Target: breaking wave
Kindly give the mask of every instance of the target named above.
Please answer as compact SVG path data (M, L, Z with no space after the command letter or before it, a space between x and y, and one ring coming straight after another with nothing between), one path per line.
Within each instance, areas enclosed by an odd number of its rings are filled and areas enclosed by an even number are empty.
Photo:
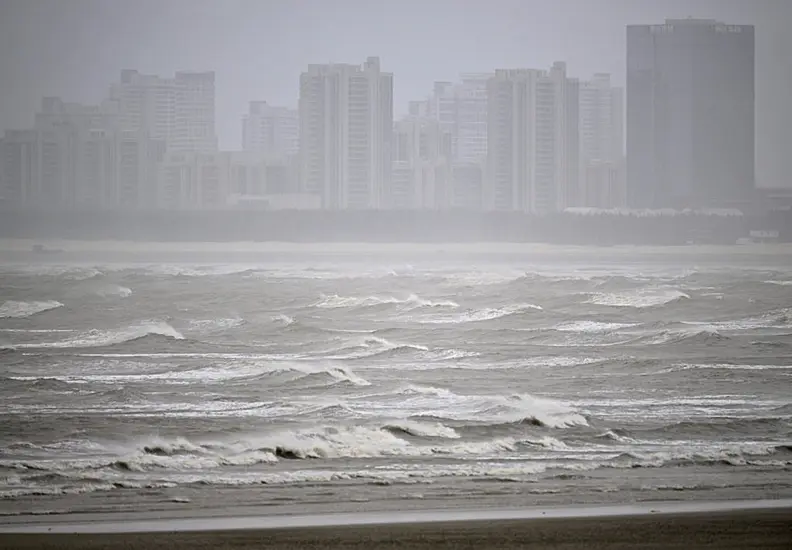
M33 301L29 302L19 301L6 301L0 307L0 318L26 318L43 312L62 307L65 305L60 302L51 300L45 301Z
M72 338L55 342L16 345L17 348L82 348L101 347L119 344L136 340L152 335L157 335L179 340L183 340L184 336L170 325L162 321L148 321L125 328L113 330L105 330L93 329L80 334Z
M761 315L721 321L708 321L704 322L696 321L683 322L683 324L694 326L705 327L714 330L739 331L745 331L761 329L789 329L792 325L792 310L786 309L771 311Z
M712 345L725 342L730 340L730 338L716 330L698 329L691 330L666 330L655 334L643 336L624 343L631 345L647 345L684 344Z
M656 307L666 305L684 300L690 299L689 295L678 290L670 289L648 289L619 293L596 293L591 295L587 303L597 305L613 307L646 308Z
M48 377L22 376L8 376L7 380L12 381L24 388L31 384L40 389L69 389L71 384L87 384L91 383L110 384L149 383L181 385L199 382L205 384L223 384L241 381L249 384L258 380L267 380L276 375L293 375L286 378L285 382L300 382L304 387L309 380L320 380L319 385L327 386L345 383L357 386L368 386L372 384L345 366L337 365L319 365L308 363L272 361L263 356L263 361L251 361L225 366L213 365L189 369L178 368L174 370L130 373L84 373L65 375L61 374Z
M617 331L626 328L632 328L640 325L640 323L621 323L609 322L587 321L573 321L560 324L555 327L556 331L564 332L583 333L605 333Z
M543 311L542 307L538 305L527 303L517 304L493 308L486 308L475 310L470 310L458 315L437 317L434 318L421 320L422 323L435 324L450 324L471 323L489 321L511 316L517 315L531 311Z
M407 344L395 343L383 338L375 336L367 336L352 344L324 352L323 354L326 358L336 360L373 358L378 356L395 354L401 352L425 352L430 351L428 347L415 344Z
M405 405L410 405L410 394L415 395L415 404L420 407L412 412L415 418L424 419L429 418L443 422L447 421L464 426L493 427L522 424L557 429L590 426L587 418L580 412L571 406L553 399L538 397L527 394L516 394L508 396L496 395L465 395L438 388L409 385L396 391L405 396Z
M272 320L280 324L285 327L288 327L295 324L297 322L295 318L291 316L284 314L280 314L273 317Z
M456 308L460 306L457 303L449 300L441 300L435 301L424 299L414 294L411 294L405 298L400 298L391 296L381 297L377 296L357 297L345 297L337 295L322 296L320 300L312 305L312 307L332 309L337 308L366 308L387 305L400 305L407 309L424 308Z
M114 297L127 298L132 294L132 290L128 287L123 286L119 285L106 285L108 286L103 286L96 289L95 292L98 296L107 298L110 297Z
M394 422L385 426L385 429L397 435L404 435L427 438L435 438L458 439L461 437L454 429L443 425L440 423L422 423L411 421L401 420L403 421Z

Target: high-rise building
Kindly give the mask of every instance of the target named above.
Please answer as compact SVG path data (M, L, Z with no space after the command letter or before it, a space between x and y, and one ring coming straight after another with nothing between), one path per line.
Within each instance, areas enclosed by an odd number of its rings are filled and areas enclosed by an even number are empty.
M2 183L2 190L0 196L4 205L15 206L30 206L35 198L37 180L37 172L40 167L38 160L41 151L40 136L35 130L14 130L5 132L4 138L0 142L0 183Z
M391 165L391 145L393 126L393 75L380 70L379 58L371 57L362 66L346 64L312 65L301 75L299 108L300 130L300 173L302 191L320 195L325 209L376 209L388 206Z
M298 150L299 140L299 119L297 110L284 107L271 106L265 101L252 101L249 106L249 112L244 116L242 126L242 136L243 150L267 155L288 156L296 154Z
M578 85L576 80L567 78L564 64L558 63L549 71L528 69L498 70L488 83L488 145L487 174L484 186L484 208L488 210L513 210L534 213L549 213L565 207L576 192L578 171Z
M177 72L174 77L165 78L154 75L145 75L133 70L123 70L119 82L112 85L108 98L117 103L121 128L126 131L145 132L153 139L165 142L168 151L197 152L210 152L218 150L215 123L215 72Z
M435 82L433 91L425 109L427 116L435 118L440 122L442 130L450 134L452 142L452 161L460 163L479 163L487 156L487 83L492 73L466 73L462 75L459 83ZM413 110L422 110L418 107Z
M556 120L555 126L556 146L555 182L556 188L555 209L560 210L579 203L580 199L579 171L580 153L579 110L579 79L568 77L565 62L555 62L548 74L555 87L555 98Z
M627 27L627 180L629 205L635 207L673 207L724 206L738 203L748 197L754 188L754 27L747 25L727 25L714 20L682 19L655 25L635 25Z
M451 148L451 135L442 131L439 121L432 118L410 116L396 123L394 128L392 181L390 186L389 207L396 209L444 209L450 204L450 168L448 160Z
M624 100L622 88L612 86L609 74L594 74L592 79L580 83L579 95L580 147L580 188L579 201L569 206L583 206L609 208L624 206L624 191L618 188L624 185ZM607 181L609 192L603 192L603 181Z
M592 160L586 163L583 178L585 184L583 205L587 207L603 209L623 208L626 204L623 163L618 162Z
M113 102L107 102L101 106L88 106L64 102L57 98L45 98L32 130L6 132L0 159L0 170L4 175L6 186L3 195L6 201L26 207L93 209L134 208L151 206L153 202L156 165L162 154L162 145L141 132L123 131L119 126L118 115Z
M449 205L450 209L473 211L481 211L483 208L483 202L484 184L486 173L486 158L476 163L453 163L451 167L451 189Z
M169 151L159 166L158 181L157 206L162 209L172 210L187 209L223 209L227 207L230 194L230 166L231 158L229 154L220 152L208 153L175 152Z

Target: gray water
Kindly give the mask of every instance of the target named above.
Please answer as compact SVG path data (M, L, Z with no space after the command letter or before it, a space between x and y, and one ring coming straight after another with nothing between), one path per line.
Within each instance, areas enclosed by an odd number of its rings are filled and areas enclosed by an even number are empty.
M665 250L541 248L494 253L485 248L413 251L395 247L355 252L347 247L320 251L177 252L85 251L42 257L19 251L5 253L0 271L0 491L0 514L132 511L190 512L258 506L287 511L597 502L685 499L792 497L792 269L787 251L736 249Z

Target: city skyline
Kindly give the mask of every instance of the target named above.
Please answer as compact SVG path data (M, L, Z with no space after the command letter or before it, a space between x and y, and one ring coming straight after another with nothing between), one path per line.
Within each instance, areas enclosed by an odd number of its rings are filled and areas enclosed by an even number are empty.
M244 148L232 151L219 149L215 135L215 73L177 71L174 76L151 75L124 69L99 105L83 105L45 96L31 130L5 132L0 167L5 203L31 207L206 209L240 207L355 209L402 208L440 210L458 208L546 213L574 206L624 207L621 171L600 203L588 202L589 171L580 164L580 113L579 79L567 75L565 62L555 62L550 69L497 69L492 73L460 75L459 83L437 82L429 99L410 102L410 115L393 119L393 74L380 71L380 58L370 57L361 65L346 64L310 65L301 76L299 111L253 99L241 124ZM529 75L541 82L540 87L516 84L522 91L501 105L487 97L498 98L498 82ZM610 86L610 76L599 73L582 84L600 93L622 96L622 90ZM594 143L613 140L613 129L596 122L587 132ZM619 171L623 152L619 145L609 158L591 157ZM600 110L596 101L582 110L597 118ZM536 104L537 90L546 98ZM492 155L487 154L490 142L496 146ZM509 136L517 130L517 142Z
M123 6L85 0L63 3L44 0L34 3L7 0L0 7L0 117L0 130L29 127L39 97L56 94L82 104L99 102L102 88L127 67L148 74L172 74L180 70L199 71L217 68L218 137L222 149L240 148L239 123L251 99L296 108L297 78L307 64L348 61L378 54L398 78L393 96L397 115L405 114L409 101L427 96L433 82L453 80L463 72L487 72L499 67L546 67L559 58L567 62L570 73L581 76L601 72L611 74L615 85L625 86L625 27L630 24L653 23L671 17L712 18L757 25L757 184L764 187L787 184L784 144L792 140L792 115L784 93L792 84L788 52L792 47L784 25L792 15L792 3L775 0L755 1L610 0L596 3L568 0L554 3L508 0L458 3L442 0L394 5L341 0L331 3L305 1L298 7L288 3L232 1L220 5L199 0L187 6L178 0L163 3L145 1ZM190 33L178 31L187 12L190 17Z

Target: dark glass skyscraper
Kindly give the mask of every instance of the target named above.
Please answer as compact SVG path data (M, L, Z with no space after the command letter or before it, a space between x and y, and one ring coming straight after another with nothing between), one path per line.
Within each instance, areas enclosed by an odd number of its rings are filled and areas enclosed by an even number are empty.
M745 200L754 188L754 27L746 25L728 25L712 20L668 20L662 25L633 25L627 27L627 181L629 206L639 208L734 206Z

